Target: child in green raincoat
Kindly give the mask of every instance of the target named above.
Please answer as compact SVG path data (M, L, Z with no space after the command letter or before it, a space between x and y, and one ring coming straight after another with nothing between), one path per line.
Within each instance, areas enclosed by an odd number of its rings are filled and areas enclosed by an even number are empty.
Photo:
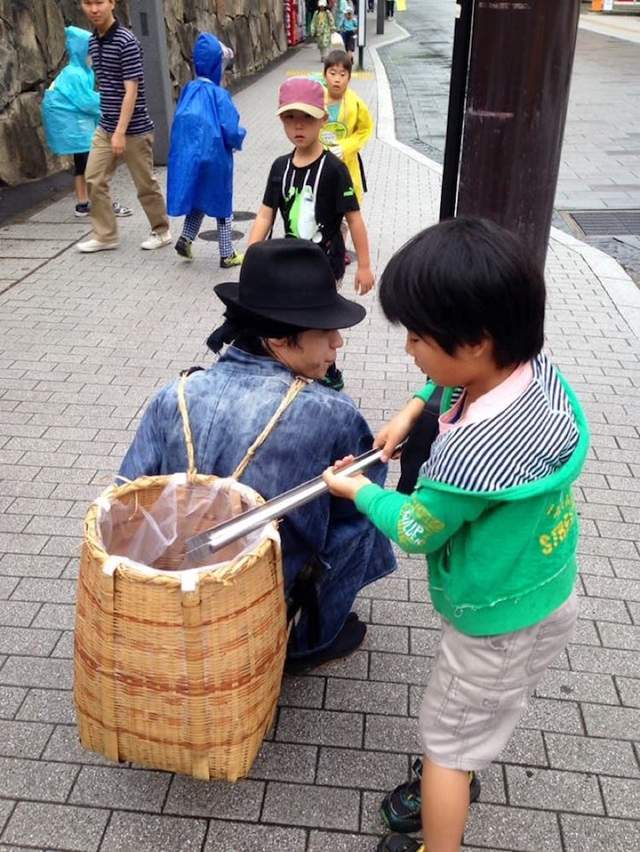
M475 772L488 766L508 743L536 684L571 639L577 616L576 591L578 520L572 487L583 468L589 441L585 415L570 386L543 352L545 286L542 272L516 236L488 220L459 218L443 222L418 234L393 257L382 276L379 300L386 318L407 328L406 351L430 380L374 440L387 460L415 423L437 385L444 388L438 434L412 496L383 489L360 474L349 478L330 469L323 475L333 496L355 500L356 507L406 552L427 556L430 600L443 621L440 645L423 699L419 722L424 758L415 771L419 777L392 790L382 801L382 817L394 832L381 840L377 852L422 852L433 849L459 850L469 807L480 792ZM407 836L422 829L425 843Z

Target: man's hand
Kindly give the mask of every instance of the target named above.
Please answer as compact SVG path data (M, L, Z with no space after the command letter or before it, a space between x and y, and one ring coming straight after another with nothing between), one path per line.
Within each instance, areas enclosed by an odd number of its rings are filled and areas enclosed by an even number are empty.
M354 283L356 293L359 295L364 295L370 291L373 288L375 281L373 273L369 266L362 266L358 264Z
M116 131L112 134L111 141L112 152L116 157L120 156L124 153L126 145L126 138L125 134Z
M372 483L369 479L361 474L350 476L341 475L340 470L354 462L354 456L348 456L337 461L333 467L327 468L323 474L323 478L333 496L354 500L356 495L361 488Z
M378 432L374 440L373 448L382 448L381 461L385 463L393 457L396 447L407 437L424 408L425 404L422 400L414 397L403 410L393 417L391 421Z

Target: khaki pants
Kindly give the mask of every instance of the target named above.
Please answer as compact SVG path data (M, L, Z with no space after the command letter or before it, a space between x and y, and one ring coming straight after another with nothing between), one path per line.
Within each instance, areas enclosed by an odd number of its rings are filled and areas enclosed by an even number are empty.
M117 222L113 211L110 193L110 183L119 159L113 154L111 146L111 135L99 127L94 135L85 174L91 210L91 216L94 238L101 242L115 242L118 237ZM137 190L137 196L146 214L152 230L161 233L168 231L169 225L165 202L159 185L153 174L153 133L125 137L126 145L123 157Z

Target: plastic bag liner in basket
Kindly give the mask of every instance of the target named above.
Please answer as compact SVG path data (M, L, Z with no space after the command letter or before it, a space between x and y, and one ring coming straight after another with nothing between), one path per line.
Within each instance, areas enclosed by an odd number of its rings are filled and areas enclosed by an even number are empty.
M185 406L181 406L190 461L188 474L145 477L107 489L89 509L86 519L78 585L74 661L74 695L81 745L112 759L192 775L198 778L235 780L248 774L275 713L286 653L287 635L280 542L273 523L215 553L217 564L192 567L185 561L185 540L264 501L256 492L232 479L196 474ZM248 458L277 420L275 416L247 454ZM298 392L299 387L280 406L278 417ZM235 475L240 475L248 462L246 456Z

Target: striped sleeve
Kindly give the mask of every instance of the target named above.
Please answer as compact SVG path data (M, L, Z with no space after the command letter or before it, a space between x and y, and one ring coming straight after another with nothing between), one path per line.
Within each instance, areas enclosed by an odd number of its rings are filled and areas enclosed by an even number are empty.
M143 68L140 48L136 40L132 39L124 43L121 50L121 62L122 76L123 80L130 81L132 80L139 81L143 79Z

